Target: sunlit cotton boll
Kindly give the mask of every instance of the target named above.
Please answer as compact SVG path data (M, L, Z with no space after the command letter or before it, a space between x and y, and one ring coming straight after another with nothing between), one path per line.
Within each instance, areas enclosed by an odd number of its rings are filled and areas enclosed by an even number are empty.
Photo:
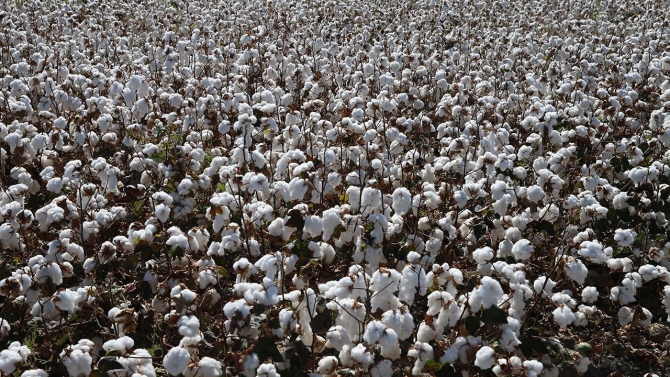
M163 360L163 365L169 374L173 376L176 376L184 372L188 365L190 359L190 355L186 349L181 347L173 347L166 355Z

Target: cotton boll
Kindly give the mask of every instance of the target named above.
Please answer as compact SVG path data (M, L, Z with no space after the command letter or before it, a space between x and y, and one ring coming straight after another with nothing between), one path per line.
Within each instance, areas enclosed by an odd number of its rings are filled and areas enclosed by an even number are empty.
M405 309L401 308L399 309L386 311L382 316L382 321L389 329L393 329L397 335L399 340L405 340L411 336L414 328L414 323L412 315Z
M21 374L21 377L48 377L48 375L44 370L40 369L33 369L25 371Z
M327 356L320 359L318 363L317 372L327 376L333 374L337 369L338 365L338 361L336 357L332 356Z
M642 266L641 266L638 271L639 274L645 282L651 281L659 276L659 271L656 266L647 264Z
M547 282L547 277L542 276L535 280L533 285L535 292L539 294L542 292L545 296L551 296L553 288L558 284L549 278Z
M529 200L535 203L539 202L541 200L545 197L545 194L541 187L535 185L527 188L527 196Z
M354 362L360 364L363 369L368 369L370 365L374 362L374 357L366 348L363 344L359 344L351 349L351 357Z
M272 364L261 364L256 371L256 376L259 377L277 377L281 376L277 373L276 367ZM253 377L253 374L249 375Z
M564 329L575 320L576 316L568 306L562 304L552 312L554 318L559 325L561 329Z
M622 247L630 246L634 241L637 235L637 233L629 229L616 229L615 232L614 240L618 242Z
M496 361L495 356L495 351L490 347L486 346L479 349L476 354L476 358L474 364L476 366L483 370L486 370L492 368Z
M393 372L392 360L382 360L374 365L370 370L371 377L387 377L392 375L394 371Z
M590 359L587 357L582 357L579 361L577 365L577 372L581 374L585 373L588 371L588 367L591 363Z
M369 344L373 344L377 343L381 339L384 334L384 331L386 331L386 325L379 321L371 321L366 327L363 336L363 340Z
M11 375L23 362L21 355L17 352L9 350L2 350L0 353L0 371L4 375Z
M419 375L423 369L425 365L428 360L432 360L434 356L434 352L433 348L430 344L423 342L419 342L417 341L412 348L408 351L407 356L417 358L414 365L412 369L412 375Z
M530 258L533 251L534 251L534 247L532 245L529 240L521 239L515 243L512 248L512 253L517 261L521 261L526 260Z
M6 320L0 317L0 338L3 338L8 336L11 329L10 325L9 324Z
M177 323L179 334L185 337L191 337L195 336L199 333L200 329L200 322L198 318L192 314L188 316L184 316L180 317Z
M406 302L410 307L413 304L417 288L420 295L425 295L427 290L426 277L424 269L419 264L415 265L409 262L403 269L402 276L399 288L398 298L402 301ZM408 255L408 261L411 257L410 254L416 254L418 257L418 253L414 252L410 252Z
M166 355L163 360L163 365L164 367L170 375L176 376L182 373L186 370L189 361L191 357L187 350L181 347L173 347Z
M598 292L596 287L588 286L583 288L582 293L582 300L587 303L591 303L595 302L598 298Z
M564 271L568 277L574 281L579 285L583 285L585 281L588 271L587 267L579 260L578 260L573 257L564 257L565 263Z
M475 250L472 254L473 258L480 265L482 265L488 263L492 260L493 260L494 256L493 250L489 247L483 247L485 248L480 248Z
M393 209L397 214L402 215L408 212L411 204L411 195L408 189L401 187L394 190L392 197L393 201L392 206Z
M198 375L204 377L218 377L223 375L223 371L221 362L212 358L208 357L203 357L198 364Z
M326 347L335 349L341 352L343 345L351 345L352 343L345 328L341 326L337 325L330 328L326 334Z
M104 343L102 347L106 352L115 351L120 351L124 355L130 353L134 345L134 340L127 336L125 336L118 339L113 339Z
M77 345L69 346L61 352L60 357L61 361L66 368L69 374L76 377L83 376L88 376L92 370L92 358L89 352L91 352L93 348L93 342L86 339L81 339Z
M543 368L543 366L542 362L535 360L526 360L523 362L523 366L526 374L526 377L535 377L539 376L542 372Z
M606 263L608 257L603 249L601 244L597 241L585 241L580 244L579 254L588 260L595 263Z
M479 287L474 292L471 296L469 302L474 312L479 311L480 307L487 309L494 305L497 305L501 298L503 297L504 293L500 284L497 280L487 276L484 276Z
M169 206L164 203L161 203L155 206L155 215L157 219L163 223L167 222L171 210L170 210Z

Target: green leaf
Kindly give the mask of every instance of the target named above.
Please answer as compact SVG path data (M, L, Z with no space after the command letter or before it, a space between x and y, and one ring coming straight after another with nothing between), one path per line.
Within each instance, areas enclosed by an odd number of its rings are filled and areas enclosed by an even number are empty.
M540 221L537 225L536 228L541 231L545 231L549 236L553 236L555 233L554 227L552 223L546 220L542 220L544 221Z
M58 339L56 343L58 346L62 346L66 344L69 340L69 334L65 333Z
M472 316L468 316L465 320L465 325L466 329L470 334L470 335L474 336L474 335L480 326L480 322L479 318L476 317L471 315Z
M485 323L504 324L508 324L508 317L506 312L495 305L494 305L489 308L482 311L481 320Z
M427 360L425 364L424 370L428 372L432 372L440 370L442 368L442 364L435 360L431 359L429 360Z
M437 377L452 377L461 376L461 372L457 373L453 366L449 364L444 364L440 369L433 372L434 376Z
M105 357L114 357L123 356L123 352L120 350L110 350L105 353ZM104 359L104 358L100 360L103 361Z
M99 369L101 373L106 373L109 371L119 369L124 369L123 365L116 361L114 357L104 356L106 357L101 358L99 362L98 363L98 369Z
M168 254L171 260L176 258L180 258L184 256L185 255L185 251L182 247L178 246L173 246L169 249Z
M140 210L144 201L145 200L139 200L135 202L133 206L133 214L136 214L134 215L139 216L140 212Z
M539 338L532 336L527 336L519 339L521 342L519 348L525 357L532 357L534 351L540 353L545 354L549 352L549 350L545 343Z
M271 358L275 362L284 362L283 358L281 354L278 350L277 345L273 337L260 337L256 343L254 347L254 351L258 356L259 360L262 362L268 358Z

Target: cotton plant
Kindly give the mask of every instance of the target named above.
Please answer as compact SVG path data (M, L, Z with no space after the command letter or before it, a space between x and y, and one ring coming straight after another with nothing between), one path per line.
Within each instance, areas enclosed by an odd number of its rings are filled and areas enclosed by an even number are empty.
M579 4L538 26L532 42L521 3L509 2L493 28L479 2L456 5L424 1L401 4L386 13L365 2L353 6L327 1L317 6L246 1L215 8L196 0L184 13L177 3L155 3L130 13L124 1L92 4L101 16L75 29L67 25L89 10L80 4L44 4L38 13L32 4L9 4L5 12L6 31L0 119L0 219L0 245L8 265L0 285L7 312L23 315L19 322L46 321L49 327L81 313L101 313L93 327L112 345L130 337L139 344L143 324L168 327L163 365L170 375L218 375L224 372L219 355L203 354L211 340L204 324L221 324L225 345L253 349L237 361L238 372L251 376L292 372L294 339L309 347L314 372L330 376L348 368L373 375L392 375L402 354L415 364L412 373L432 372L427 356L463 372L474 366L499 374L557 375L556 359L517 356L529 319L536 318L546 333L569 332L576 334L597 319L604 326L648 325L667 319L669 272L665 199L670 171L669 58L662 47L668 43L661 12L634 12L635 20L649 25L644 33L618 21L640 6L627 0L610 6L606 14ZM56 345L66 370L86 375L86 346ZM128 374L151 375L150 368L138 364L145 354L133 348L114 349ZM282 355L260 360L254 352L255 342L271 337ZM473 19L487 43L465 38L453 20ZM465 335L462 325L502 312L505 317ZM604 367L596 360L573 355L575 372ZM5 340L21 329L5 314L0 327ZM122 22L134 33L99 32L101 27ZM636 309L643 297L656 297L664 305ZM76 321L68 334L87 334L88 328ZM449 331L458 331L452 344L442 347ZM21 364L18 372L40 375ZM356 11L370 17L346 19ZM599 275L608 274L612 280L605 286ZM93 43L69 44L93 36Z

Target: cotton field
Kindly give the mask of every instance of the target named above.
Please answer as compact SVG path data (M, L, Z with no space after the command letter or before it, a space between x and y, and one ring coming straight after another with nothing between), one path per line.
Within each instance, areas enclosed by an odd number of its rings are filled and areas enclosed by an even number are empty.
M657 376L670 367L670 241L670 3L665 0L581 1L497 0L467 1L242 0L238 1L8 0L0 10L0 376L202 376L526 376Z

